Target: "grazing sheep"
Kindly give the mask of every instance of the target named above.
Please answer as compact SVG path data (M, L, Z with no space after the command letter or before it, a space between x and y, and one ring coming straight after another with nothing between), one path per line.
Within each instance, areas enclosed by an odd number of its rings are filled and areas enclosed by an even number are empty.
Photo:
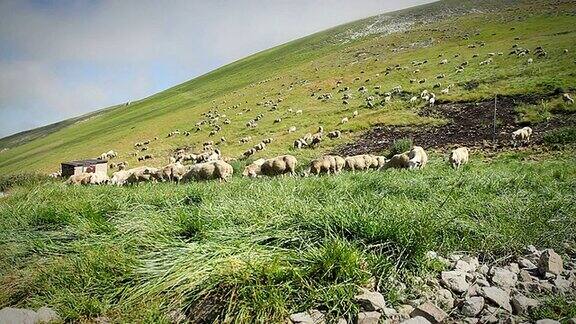
M89 178L88 180L89 184L99 185L103 184L107 184L109 181L110 180L106 174L98 173L89 173Z
M81 173L79 174L71 175L65 183L67 184L76 185L86 185L90 183L91 173Z
M291 133L296 132L297 128L295 126L291 126L288 130L288 133Z
M383 168L386 162L386 158L384 156L370 155L372 159L370 166L370 168L375 169L379 169Z
M238 141L241 143L246 143L252 140L252 137L251 136L247 136L242 138Z
M345 163L344 159L338 156L326 155L312 161L310 165L310 174L318 175L323 173L330 174L330 173L335 174L339 173L342 169Z
M163 180L174 181L179 182L188 171L187 167L183 165L179 162L174 162L176 163L171 163L167 165L160 170L159 171L161 175L159 178Z
M295 170L297 162L296 158L291 155L284 155L273 158L265 160L260 167L259 171L255 169L256 175L274 176L288 174L295 175Z
M296 113L297 115L301 115L303 111L300 109L296 111Z
M345 164L344 169L347 170L351 171L362 170L366 170L370 168L372 164L372 158L370 155L364 154L366 155L362 155L350 156L345 158Z
M276 118L274 121L274 123L280 123L282 120L282 118Z
M158 180L160 174L158 169L156 168L146 166L142 166L125 171L130 173L126 179L125 183L130 184L137 184L141 182L145 182L153 180ZM121 172L123 171L118 171Z
M308 146L307 142L303 139L298 139L294 141L293 146L294 148L298 149L302 149L304 147Z
M262 141L262 142L266 144L270 144L273 140L272 138L267 138Z
M246 159L247 158L252 155L256 153L256 150L253 148L251 148L249 149L243 153L243 155Z
M533 130L529 127L524 127L522 128L517 130L513 132L512 133L512 141L515 147L518 142L522 144L530 142L530 138L533 132Z
M216 161L208 162L196 164L191 166L187 173L185 173L181 180L197 180L195 181L217 179L220 181L226 181L232 176L233 172L233 167L229 164L221 160Z
M439 62L441 63L439 64L444 65L448 63L448 60L446 59L444 59Z
M341 137L341 131L337 130L336 131L332 131L327 134L328 138L333 139Z
M349 121L347 117L344 117L344 119L343 117L340 123L340 124L344 124L348 122Z
M425 167L427 163L428 159L427 155L423 148L419 146L415 146L409 151L408 155L409 159L409 169L421 169Z
M391 157L391 159L387 160L384 164L383 169L387 169L391 168L402 169L409 168L409 158L408 154L404 153L400 153L402 154L397 154Z
M261 168L262 164L267 160L263 158L259 158L261 159L256 160L252 163L246 166L242 174L245 177L257 177L261 172Z
M418 99L418 98L417 96L413 96L409 101L411 104L416 103Z
M434 106L436 99L437 98L433 97L429 99L429 104L430 106Z
M256 151L260 151L265 149L266 148L266 144L264 142L260 142L260 143L254 146L254 148Z
M562 97L563 101L565 102L569 102L570 104L574 104L574 100L575 99L571 98L570 94L566 93L564 93Z
M449 157L449 162L452 166L453 168L457 169L462 165L468 163L469 157L469 149L466 147L461 147L451 151L451 153Z
M353 118L357 117L359 113L358 112L356 109L353 113Z

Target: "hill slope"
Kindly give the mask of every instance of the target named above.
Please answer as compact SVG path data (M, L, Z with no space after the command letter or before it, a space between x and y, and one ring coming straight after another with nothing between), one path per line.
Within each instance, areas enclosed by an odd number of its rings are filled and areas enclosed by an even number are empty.
M541 95L548 101L549 96L573 89L575 77L573 70L565 67L574 65L576 8L573 2L553 1L535 4L531 1L460 1L448 0L365 19L322 32L256 54L130 105L108 109L81 120L64 123L64 127L38 131L42 136L28 141L20 136L0 141L0 145L10 148L0 153L0 171L11 173L27 170L56 171L61 161L93 157L111 149L118 151L121 159L137 165L136 158L132 156L134 143L156 137L147 153L158 157L147 164L162 165L174 149L186 146L200 151L202 141L224 138L228 141L219 145L225 156L236 157L263 138L271 137L275 140L261 156L288 152L294 139L323 125L326 130L341 129L345 134L342 139L323 142L319 149L295 152L297 156L310 157L352 141L374 125L436 125L444 123L445 119L419 113L424 103L410 105L407 99L425 89L435 90L439 102L491 100L496 95L516 96L526 94ZM216 111L232 121L229 125L217 122L223 129L213 137L208 135L214 129L204 124L198 132L194 125L205 118L202 113ZM371 108L366 107L366 97L375 96L377 103L384 98L377 94L387 92L400 84L405 92L399 96L393 96L391 102ZM545 57L508 55L514 44L532 50L541 45L549 54ZM350 101L345 106L338 90L349 86ZM256 128L247 128L245 123L259 114L264 114ZM175 129L192 131L190 136L165 137ZM360 115L343 126L338 124L343 117L350 117L355 109ZM254 142L242 144L237 141L243 136L252 136ZM480 65L492 53L504 53L494 56L492 64ZM459 74L455 68L467 60L468 66ZM332 99L318 100L318 95L332 93ZM278 105L276 110L262 103L270 100ZM448 94L438 94L450 84L454 85ZM302 115L291 114L288 109L304 111ZM364 94L356 90L363 85L369 90ZM413 66L412 61L429 61L419 66ZM287 128L297 125L297 131L289 134ZM410 79L426 80L425 83L409 83ZM526 64L529 57L533 58L534 64ZM441 83L440 88L432 89L435 83ZM445 57L447 64L438 64ZM280 116L283 122L273 123ZM444 79L435 78L444 73Z

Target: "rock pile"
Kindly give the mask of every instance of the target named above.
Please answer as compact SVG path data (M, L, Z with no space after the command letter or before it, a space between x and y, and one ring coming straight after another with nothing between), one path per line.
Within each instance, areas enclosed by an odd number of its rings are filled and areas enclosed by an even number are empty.
M443 263L448 269L440 273L438 278L418 279L425 284L420 292L421 298L409 300L404 304L393 308L387 304L382 294L362 288L355 298L360 310L355 318L357 324L396 323L418 324L433 323L514 323L529 322L529 312L540 305L539 299L555 294L576 295L576 263L573 259L566 262L553 249L538 250L533 246L528 246L525 255L511 259L506 263L490 264L481 264L476 256L452 255L447 259L440 256L433 252L426 254L430 261ZM325 323L324 313L316 310L290 315L290 323L301 324ZM541 319L536 323L560 323L550 319ZM339 324L347 322L343 319L337 319ZM576 319L571 319L572 323L576 323Z

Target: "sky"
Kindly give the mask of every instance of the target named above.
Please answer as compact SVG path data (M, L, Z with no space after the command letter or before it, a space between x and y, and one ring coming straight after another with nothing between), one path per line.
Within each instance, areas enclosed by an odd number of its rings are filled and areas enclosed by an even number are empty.
M57 0L0 0L0 138L14 133L59 121L98 109L151 95L256 52L344 23L365 17L429 2L433 0L169 0Z

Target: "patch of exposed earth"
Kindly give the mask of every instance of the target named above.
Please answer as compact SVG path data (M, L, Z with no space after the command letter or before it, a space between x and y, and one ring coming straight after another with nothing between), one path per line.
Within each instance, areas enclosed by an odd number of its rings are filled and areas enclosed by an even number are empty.
M368 153L377 153L387 150L394 141L403 138L411 138L416 145L420 145L426 149L435 148L444 148L459 145L475 148L497 150L509 148L512 144L510 139L511 133L524 125L519 124L515 107L521 102L526 102L527 98L519 98L505 97L497 99L496 110L496 132L494 132L494 101L440 104L433 107L425 107L418 114L422 116L439 118L447 120L446 124L439 126L393 126L379 125L366 132L353 142L345 144L335 149L334 153L346 156ZM548 120L534 125L530 125L534 132L530 145L538 145L542 143L543 134L548 131L557 128L576 124L576 115L557 114ZM535 98L529 98L529 101L540 101Z

